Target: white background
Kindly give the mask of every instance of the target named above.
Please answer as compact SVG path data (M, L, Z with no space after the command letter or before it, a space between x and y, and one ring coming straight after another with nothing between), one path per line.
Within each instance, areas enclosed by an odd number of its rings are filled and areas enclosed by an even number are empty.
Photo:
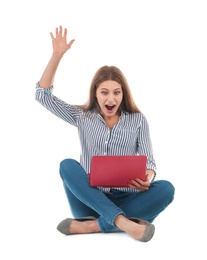
M205 251L206 221L206 130L206 95L204 91L207 85L207 12L206 1L177 0L167 1L106 0L102 1L89 0L13 1L0 1L0 30L1 99L0 103L1 123L1 144L0 215L1 259L68 259L72 258L101 259L108 257L108 259L171 259L192 257L205 260L207 256ZM55 32L55 27L60 25L68 28L68 40L75 38L75 42L69 52L64 56L56 76L54 94L72 104L82 104L87 100L90 82L96 70L103 65L114 65L119 67L127 78L137 105L147 117L149 123L156 161L158 168L158 179L166 179L171 181L176 189L174 202L155 220L156 232L154 238L149 243L141 243L124 234L98 234L71 236L65 237L56 230L57 224L63 219L71 215L59 175L59 164L62 159L69 157L79 159L79 142L76 129L55 117L35 101L35 84L39 79L52 53L50 31Z

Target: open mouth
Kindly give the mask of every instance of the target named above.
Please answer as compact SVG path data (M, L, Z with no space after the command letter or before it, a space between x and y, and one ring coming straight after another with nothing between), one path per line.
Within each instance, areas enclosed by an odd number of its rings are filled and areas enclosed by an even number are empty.
M114 109L115 105L105 105L105 106L108 111L112 111Z

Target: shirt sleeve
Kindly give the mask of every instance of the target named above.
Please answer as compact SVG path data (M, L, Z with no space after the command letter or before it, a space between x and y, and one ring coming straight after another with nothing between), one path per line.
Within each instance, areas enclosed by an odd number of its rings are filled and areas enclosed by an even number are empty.
M40 86L38 82L36 85L36 89L35 98L41 105L58 117L72 125L77 126L77 123L79 116L82 112L82 110L77 107L78 106L72 105L71 105L63 101L52 94L54 88L52 85L49 89L45 89Z
M144 155L147 156L147 169L149 169L154 170L154 171L156 175L156 164L153 156L153 152L151 140L150 136L149 127L146 117L143 114L143 116L140 128L138 142L138 152L140 155Z

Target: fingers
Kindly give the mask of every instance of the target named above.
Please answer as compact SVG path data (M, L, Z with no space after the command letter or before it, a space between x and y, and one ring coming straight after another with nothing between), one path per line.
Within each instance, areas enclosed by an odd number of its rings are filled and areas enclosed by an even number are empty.
M62 38L62 37L66 39L67 37L67 28L63 28L65 29L63 30L62 26L60 26L58 27L60 28L56 27L55 32L56 38ZM52 32L50 32L51 38L53 39L55 38ZM69 42L70 46L71 46L74 41L74 38L73 40L71 40L70 44Z
M50 35L53 40L54 38L54 36L52 32L50 32Z
M57 39L58 36L62 36L62 26L60 26L60 31L59 31L57 26L55 29L55 33ZM52 39L56 39L55 38L52 32L50 32L50 35Z
M67 28L65 28L64 31L64 35L63 35L66 39L67 35Z
M68 48L70 48L75 40L76 39L74 39L70 41L68 45Z
M75 40L74 39L70 40L67 44L67 28L62 29L64 28L61 26L55 28L55 36L51 31L50 34L52 39L53 49L55 53L59 53L62 52L64 53L71 48L72 45Z
M59 26L59 36L63 37L62 36L62 26Z
M59 30L57 26L55 30L56 35L56 39L58 37L62 37L62 26L59 26Z
M131 180L129 184L130 187L133 188L140 190L144 189L143 188L143 185L142 185L138 182L134 180Z
M142 180L136 178L135 180L131 180L129 184L129 187L132 188L143 191L148 190L150 186L150 182L146 181L147 182L143 182Z

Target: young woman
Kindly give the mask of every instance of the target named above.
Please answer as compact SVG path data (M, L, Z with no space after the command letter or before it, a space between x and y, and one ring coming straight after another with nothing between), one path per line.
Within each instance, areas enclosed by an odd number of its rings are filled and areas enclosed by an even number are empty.
M89 98L88 102L84 105L71 105L61 100L52 94L55 74L61 60L64 55L71 47L74 42L74 39L67 43L67 29L63 29L61 25L56 31L55 36L50 33L52 39L53 51L52 55L39 81L36 86L36 100L55 115L64 120L78 129L81 145L81 151L80 162L73 159L64 159L60 164L60 174L73 217L64 219L58 224L57 229L62 233L66 235L73 234L82 234L100 232L105 232L123 231L139 241L146 242L152 238L155 232L155 228L152 222L173 200L174 196L174 187L169 181L163 180L159 180L155 181L156 169L149 132L148 123L145 116L137 107L131 95L129 86L125 77L121 71L116 66L102 66L95 74L91 83ZM146 182L139 179L131 180L127 188L114 188L90 187L88 175L90 171L90 163L93 155L143 155L147 156Z

